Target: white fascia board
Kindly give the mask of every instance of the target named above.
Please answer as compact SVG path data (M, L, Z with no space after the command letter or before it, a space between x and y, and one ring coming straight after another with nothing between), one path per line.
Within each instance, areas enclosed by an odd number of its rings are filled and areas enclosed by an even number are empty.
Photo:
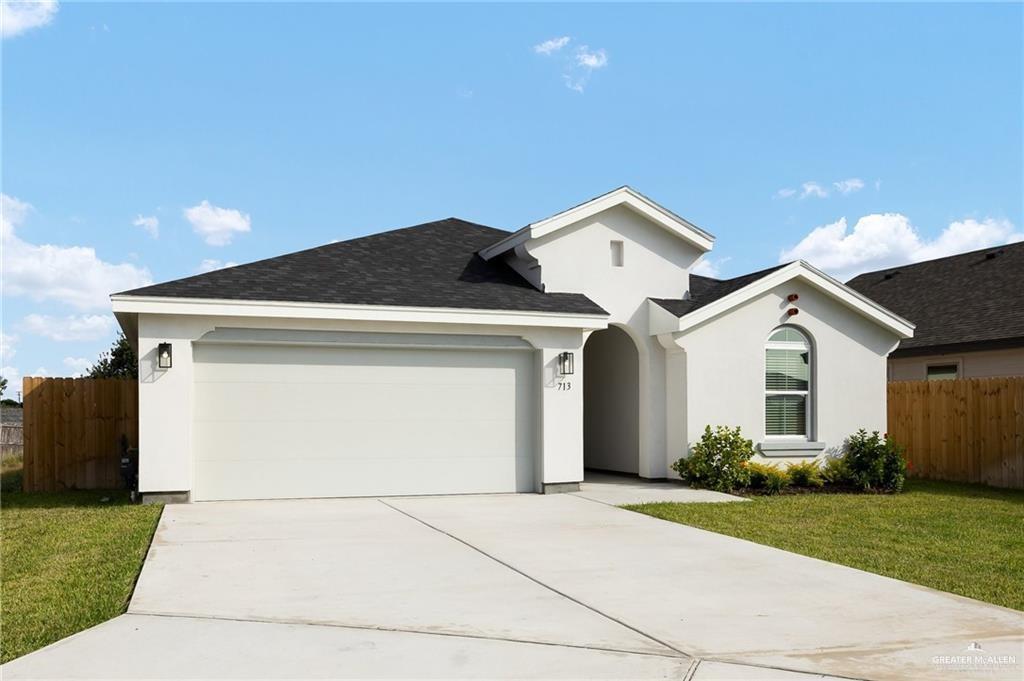
M711 251L714 243L714 236L637 192L628 186L624 186L550 217L531 224L479 252L486 261L524 242L550 234L601 212L617 206L624 205L665 229L690 243L703 252Z
M394 322L491 325L567 328L596 330L608 327L607 315L504 310L331 304L319 303L129 296L113 295L111 299L115 314L119 313L278 318Z
M915 325L805 262L800 259L730 294L678 319L677 332L685 332L729 310L790 280L799 278L817 288L830 297L891 331L901 339L913 337Z

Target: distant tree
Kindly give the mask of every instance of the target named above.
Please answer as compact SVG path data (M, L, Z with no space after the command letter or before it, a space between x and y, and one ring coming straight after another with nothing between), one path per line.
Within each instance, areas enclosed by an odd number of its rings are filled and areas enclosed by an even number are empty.
M2 397L4 392L5 392L8 384L7 378L0 376L0 397Z
M112 346L110 350L103 352L97 362L89 369L88 376L92 378L138 378L138 365L136 355L123 333L119 333L118 337Z

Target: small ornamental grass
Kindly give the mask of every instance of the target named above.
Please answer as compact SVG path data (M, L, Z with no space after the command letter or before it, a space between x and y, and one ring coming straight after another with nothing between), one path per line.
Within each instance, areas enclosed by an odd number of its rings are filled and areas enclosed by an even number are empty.
M817 460L790 464L786 471L789 477L790 483L795 487L814 489L820 488L824 486L824 482L821 469Z
M749 476L749 489L768 495L778 494L790 484L791 480L789 472L776 465L756 462L749 462L746 466Z

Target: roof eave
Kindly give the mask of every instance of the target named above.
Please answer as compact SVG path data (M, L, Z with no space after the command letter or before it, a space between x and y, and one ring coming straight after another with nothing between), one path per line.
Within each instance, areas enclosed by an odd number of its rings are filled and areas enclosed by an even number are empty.
M171 315L282 318L302 319L306 318L340 320L422 323L445 323L578 328L583 329L602 329L607 327L608 314L604 312L569 312L551 311L429 307L248 300L209 298L190 298L115 294L111 296L114 313L119 317L134 314L166 314Z
M913 323L896 314L802 260L798 260L757 279L725 296L678 318L678 325L674 332L684 332L704 323L761 294L785 282L798 277L804 279L834 299L891 331L900 339L912 338L915 327Z

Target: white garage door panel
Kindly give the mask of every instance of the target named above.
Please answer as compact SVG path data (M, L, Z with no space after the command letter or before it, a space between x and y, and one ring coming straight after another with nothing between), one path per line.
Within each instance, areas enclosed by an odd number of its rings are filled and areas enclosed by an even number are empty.
M197 420L204 421L204 415L216 413L217 420L251 420L251 401L262 401L276 403L282 400L300 398L305 401L302 411L280 410L277 419L297 422L338 421L422 422L459 419L460 415L452 415L446 405L463 398L468 392L474 399L463 407L471 411L461 416L515 423L515 371L510 369L493 372L492 384L456 384L393 382L384 384L345 382L296 384L243 382L205 382L196 393ZM388 403L396 393L402 394L407 402L419 405L415 413L401 413L391 410L380 410L379 405ZM244 391L250 399L238 402L235 397L239 391Z
M531 413L532 357L528 352L510 351L336 348L300 346L195 344L195 368L193 442L195 468L194 495L196 500L532 491L534 484Z

